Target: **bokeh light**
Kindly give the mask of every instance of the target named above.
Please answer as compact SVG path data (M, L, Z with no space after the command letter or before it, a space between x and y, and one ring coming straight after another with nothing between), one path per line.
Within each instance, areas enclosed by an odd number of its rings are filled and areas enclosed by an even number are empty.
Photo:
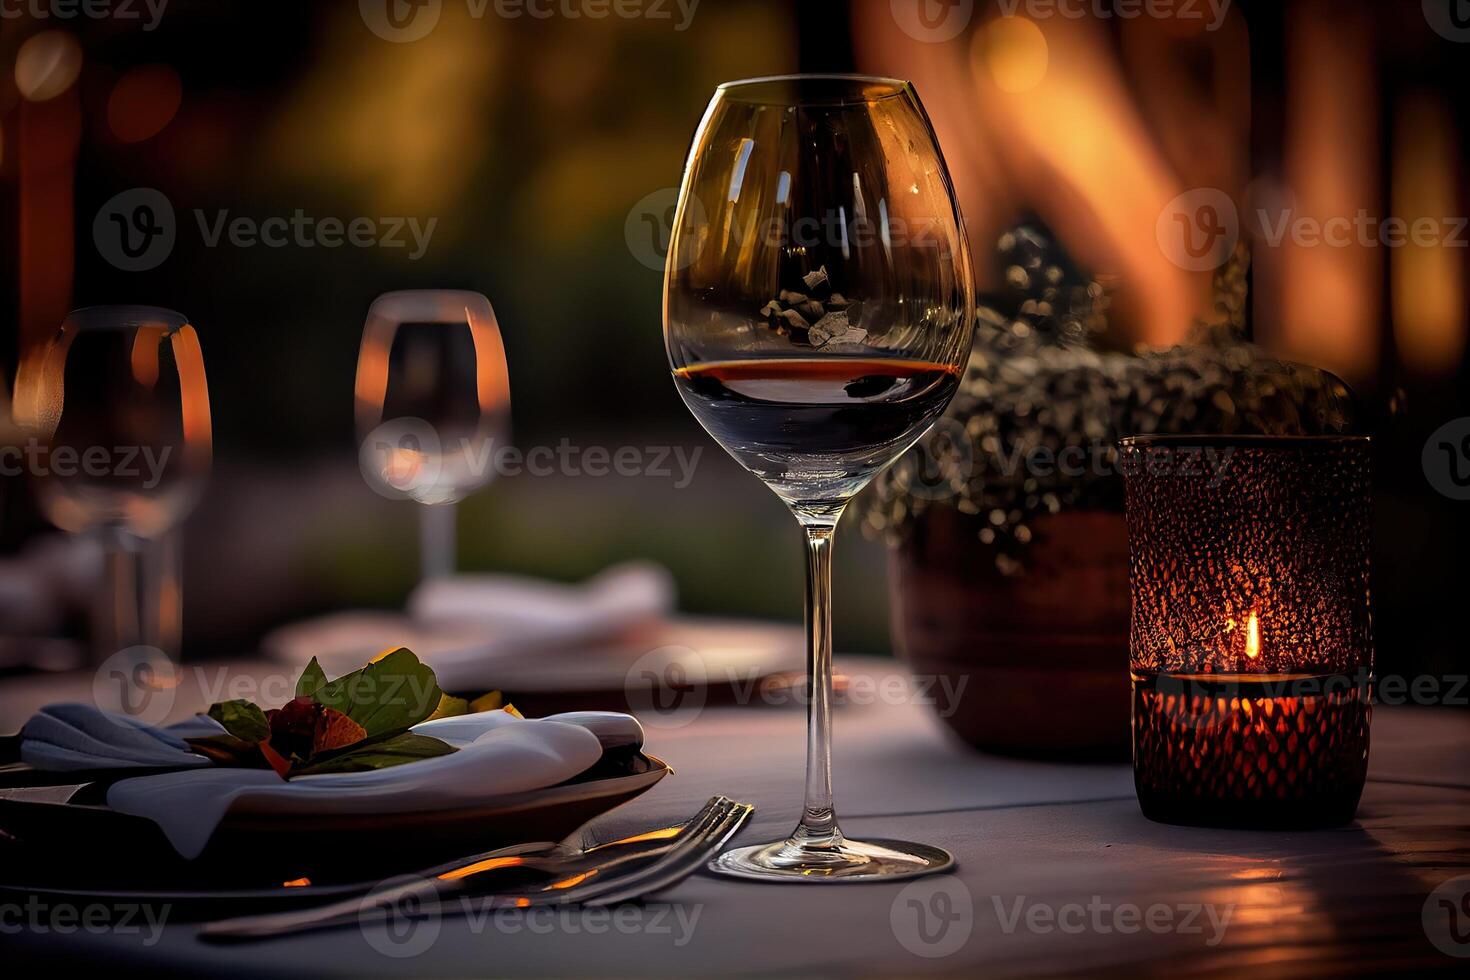
M1041 29L1031 20L1018 16L1002 16L991 21L976 36L976 59L986 65L996 85L1004 91L1011 93L1026 92L1036 87L1046 76L1049 60L1049 47Z
M22 43L17 53L14 74L17 89L28 101L43 102L62 94L74 84L80 72L82 61L82 52L74 37L68 33L56 30L47 30L34 35Z
M182 86L178 74L170 67L163 65L145 65L130 70L117 81L108 99L107 118L110 131L123 143L134 143L149 139L163 130L176 115L182 99Z

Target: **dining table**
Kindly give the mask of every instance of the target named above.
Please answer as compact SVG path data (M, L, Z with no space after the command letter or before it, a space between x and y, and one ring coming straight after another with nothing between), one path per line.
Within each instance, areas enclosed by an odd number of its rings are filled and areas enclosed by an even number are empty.
M449 913L364 921L331 930L226 945L200 938L200 924L155 908L135 917L134 928L89 928L20 909L14 894L0 899L0 947L11 967L80 968L216 976L507 976L872 975L1055 976L1078 971L1134 975L1186 972L1260 977L1464 971L1470 962L1470 851L1470 711L1389 705L1375 707L1367 785L1354 822L1325 830L1255 831L1164 825L1141 814L1128 761L1078 762L1000 756L975 750L952 736L898 660L839 656L836 670L845 680L834 710L836 807L843 827L856 836L898 838L940 844L958 859L953 872L891 883L756 883L699 873L637 905ZM649 792L594 820L580 832L587 843L611 840L683 820L716 793L751 802L757 810L738 841L768 840L795 825L804 783L806 711L798 690L645 715L646 749L675 770ZM91 676L76 674L12 678L0 692L0 731L15 731L42 703L86 698ZM277 669L262 661L230 664L237 676ZM173 706L173 716L199 710L185 699Z

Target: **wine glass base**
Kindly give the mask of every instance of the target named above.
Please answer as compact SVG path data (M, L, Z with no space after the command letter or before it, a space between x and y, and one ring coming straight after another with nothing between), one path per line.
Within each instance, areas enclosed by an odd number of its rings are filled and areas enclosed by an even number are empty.
M851 883L881 880L890 881L943 872L953 868L956 860L948 851L931 845L887 839L875 839L865 842L844 839L839 847L815 848L790 840L738 848L721 854L707 865L710 871L726 876L765 881Z

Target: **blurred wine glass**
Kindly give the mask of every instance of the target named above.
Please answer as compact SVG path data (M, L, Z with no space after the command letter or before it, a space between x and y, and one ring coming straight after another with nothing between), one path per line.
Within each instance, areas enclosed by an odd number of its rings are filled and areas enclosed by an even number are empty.
M417 290L386 293L372 303L365 323L358 360L355 393L355 410L362 470L372 486L387 497L416 500L421 506L421 574L425 580L452 574L455 569L455 504L494 478L496 443L509 435L510 392L506 355L495 315L487 298L477 292L450 290Z
M103 656L142 645L177 657L181 617L176 527L194 507L212 463L212 426L202 351L194 327L178 312L147 306L96 306L71 312L55 335L25 358L18 373L14 400L16 420L31 439L26 458L43 511L51 522L70 533L100 533L107 547L110 585L100 635Z
M899 80L849 75L809 75L755 79L719 86L699 126L684 175L665 272L664 338L676 386L687 406L714 439L785 502L802 526L807 552L807 624L810 685L806 798L800 823L787 839L726 852L715 869L741 877L811 882L911 876L945 869L953 859L939 847L894 840L855 841L844 836L833 810L831 780L831 549L836 527L848 500L927 431L955 394L973 335L973 283L963 225L936 138L912 86Z

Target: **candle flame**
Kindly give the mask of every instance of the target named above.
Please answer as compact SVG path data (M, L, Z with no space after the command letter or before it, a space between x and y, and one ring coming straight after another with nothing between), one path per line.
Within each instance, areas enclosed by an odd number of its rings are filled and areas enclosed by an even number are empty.
M1257 614L1253 611L1250 615L1247 623L1246 640L1246 654L1249 659L1254 659L1258 657L1260 650L1258 619Z

